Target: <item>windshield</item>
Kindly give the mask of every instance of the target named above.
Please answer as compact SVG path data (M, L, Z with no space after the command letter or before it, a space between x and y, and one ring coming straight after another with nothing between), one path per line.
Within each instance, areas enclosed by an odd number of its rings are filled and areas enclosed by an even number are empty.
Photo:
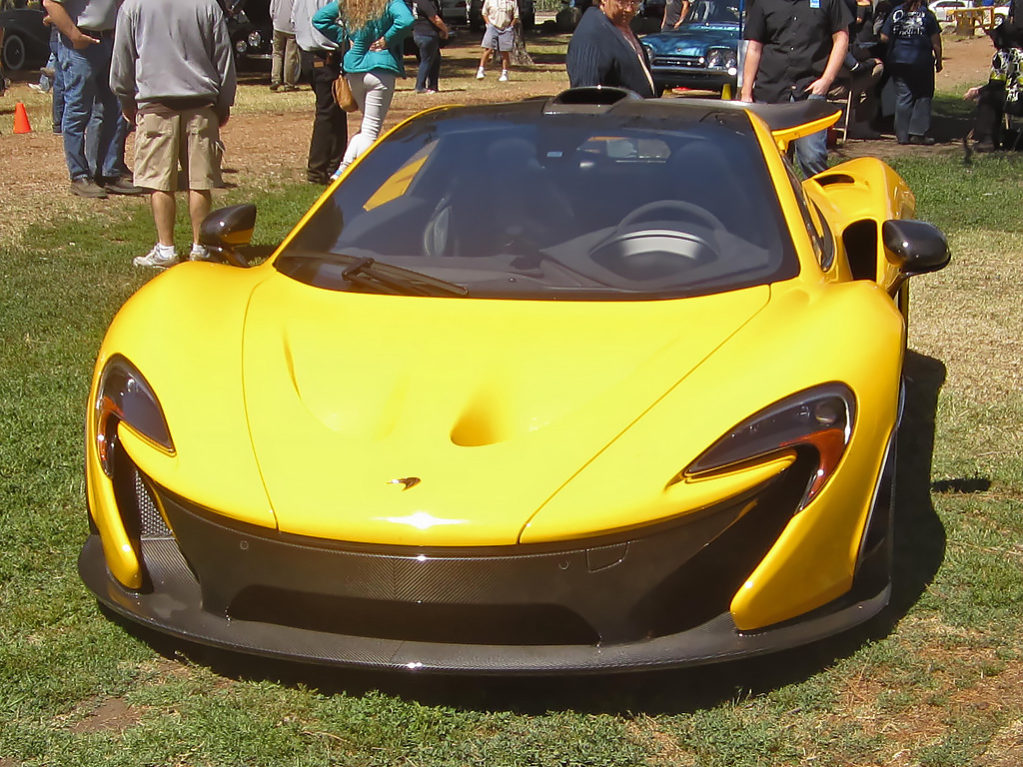
M725 22L738 23L740 18L740 11L737 4L715 0L696 0L691 5L690 11L683 23L692 24L725 23Z
M714 293L793 277L799 269L770 177L746 116L740 113L710 113L711 119L686 124L677 116L512 115L476 111L453 117L451 113L427 114L389 137L359 163L274 261L278 270L308 284L334 290L392 293L360 268L361 279L351 280L352 265L371 259L378 274L380 264L412 271L410 279L422 291L427 277L465 288L468 297L603 300L667 298Z

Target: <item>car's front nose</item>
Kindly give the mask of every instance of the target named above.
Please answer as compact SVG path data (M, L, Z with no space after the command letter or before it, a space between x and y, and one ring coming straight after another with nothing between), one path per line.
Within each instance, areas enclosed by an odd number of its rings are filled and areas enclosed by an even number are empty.
M160 487L142 474L131 475L119 492L127 514L135 514L147 583L138 590L125 589L108 576L98 535L89 538L79 560L80 576L104 604L125 616L166 633L217 646L269 656L362 667L484 673L596 672L700 664L775 650L816 639L866 619L886 604L887 585L851 594L801 622L748 633L737 630L728 609L730 598L783 528L806 484L808 465L797 465L747 494L680 521L635 530L627 534L544 546L437 549L349 544L289 535L226 520Z

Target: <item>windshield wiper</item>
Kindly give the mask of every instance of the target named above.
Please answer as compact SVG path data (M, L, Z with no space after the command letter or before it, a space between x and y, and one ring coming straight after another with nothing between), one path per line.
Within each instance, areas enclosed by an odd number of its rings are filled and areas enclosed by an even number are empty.
M342 278L347 282L389 289L398 294L434 295L438 293L451 295L464 296L468 294L468 290L464 286L412 270L380 262L370 257L359 257L341 256L346 259L352 259L352 263L342 271Z
M354 256L343 254L327 254L315 256L295 255L286 255L282 260L288 260L338 263L343 266L340 276L342 280L350 285L396 295L447 296L466 296L470 292L464 286L413 270L378 261L371 257ZM286 274L292 270L285 269Z

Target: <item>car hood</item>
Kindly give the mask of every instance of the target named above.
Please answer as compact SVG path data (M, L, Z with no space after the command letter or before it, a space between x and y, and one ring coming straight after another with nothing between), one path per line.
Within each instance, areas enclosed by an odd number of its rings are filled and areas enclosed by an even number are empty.
M709 48L722 47L736 48L740 30L737 24L721 23L683 25L683 29L646 35L641 42L651 47L656 54L670 54L686 56L695 56L704 55Z
M766 304L771 290L766 285L730 293L679 300L611 302L522 301L385 296L323 290L277 275L260 284L252 294L244 330L243 361L245 407L260 471L281 532L352 541L414 545L497 545L517 543L529 518L568 481L690 371L700 364Z

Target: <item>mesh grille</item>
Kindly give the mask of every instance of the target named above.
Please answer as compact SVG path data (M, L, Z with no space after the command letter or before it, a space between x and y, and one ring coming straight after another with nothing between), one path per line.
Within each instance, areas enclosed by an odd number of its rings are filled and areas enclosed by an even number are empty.
M165 539L173 537L156 506L150 491L143 481L139 472L133 466L135 494L140 521L140 534L142 539Z

